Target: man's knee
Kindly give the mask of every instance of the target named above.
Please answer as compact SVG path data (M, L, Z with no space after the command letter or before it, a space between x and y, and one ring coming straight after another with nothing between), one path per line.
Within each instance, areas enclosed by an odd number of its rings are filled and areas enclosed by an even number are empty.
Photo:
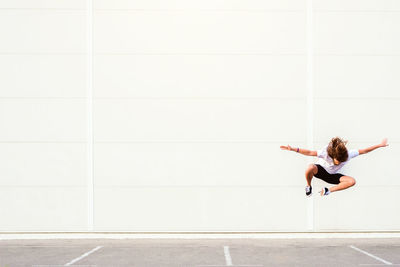
M350 187L355 185L356 184L356 180L354 178L347 176L346 176L343 182L347 183L349 186Z
M307 169L306 172L309 173L313 174L314 176L318 171L318 169L316 165L314 164L310 164Z

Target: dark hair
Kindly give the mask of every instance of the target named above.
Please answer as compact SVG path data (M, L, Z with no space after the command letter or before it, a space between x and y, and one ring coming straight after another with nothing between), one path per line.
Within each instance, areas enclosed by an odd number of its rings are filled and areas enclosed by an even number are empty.
M346 147L347 141L345 141L338 137L334 137L330 142L327 149L328 154L332 159L336 159L340 162L344 162L347 161L348 157L348 152Z

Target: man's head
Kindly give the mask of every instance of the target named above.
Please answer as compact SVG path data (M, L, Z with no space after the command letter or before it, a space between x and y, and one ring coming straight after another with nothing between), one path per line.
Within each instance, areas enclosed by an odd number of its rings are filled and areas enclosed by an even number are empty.
M327 150L328 154L333 160L335 165L337 165L348 160L348 152L346 147L347 141L345 141L338 137L334 137L336 138L332 138L332 139L328 146Z

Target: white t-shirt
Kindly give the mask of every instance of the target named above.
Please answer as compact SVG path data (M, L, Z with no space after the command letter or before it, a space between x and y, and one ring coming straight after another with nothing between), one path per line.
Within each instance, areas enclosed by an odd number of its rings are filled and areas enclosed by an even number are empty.
M355 149L349 150L348 151L348 157L347 161L343 162L342 161L339 165L335 165L332 158L329 156L327 150L328 146L327 146L322 149L317 151L317 156L319 159L318 164L320 164L328 173L332 174L336 173L346 164L353 158L359 155L359 151Z

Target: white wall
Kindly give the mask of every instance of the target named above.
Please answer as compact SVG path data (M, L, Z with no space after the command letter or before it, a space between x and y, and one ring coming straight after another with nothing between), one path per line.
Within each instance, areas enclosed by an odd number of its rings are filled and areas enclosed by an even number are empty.
M0 231L194 231L321 231L400 230L398 207L400 186L396 164L400 156L395 153L400 143L397 117L400 99L398 75L400 68L399 45L400 3L396 1L313 1L313 54L307 53L307 0L253 0L249 1L195 0L94 0L93 33L93 50L88 50L87 13L85 1L2 1L0 5L0 109L0 194ZM345 170L357 179L356 187L321 200L318 196L307 200L304 195L304 171L310 159L278 149L281 144L305 147L310 144L319 149L335 134L348 138L350 147L365 147L376 143L387 135L391 147L355 159ZM88 79L93 79L93 152L88 131ZM94 186L94 209L91 215L89 193ZM314 112L309 115L307 107L311 96ZM93 185L89 176L93 159ZM87 53L93 53L93 62L88 61ZM325 184L316 181L315 191ZM93 63L93 76L87 71ZM311 62L314 72L306 71ZM314 87L307 82L311 77Z
M81 1L7 1L1 0L0 5L0 153L0 231L56 231L61 230L82 231L87 229L86 138L86 55L86 35L85 31L86 11Z
M315 74L315 127L314 131L316 147L320 147L332 135L341 135L349 140L349 147L362 148L378 142L386 135L391 143L389 147L355 159L347 168L347 173L355 177L357 181L356 187L342 193L333 195L326 201L315 201L315 228L321 230L400 230L399 206L400 200L400 175L398 164L400 157L397 152L399 148L400 127L396 122L400 113L399 73L400 72L400 1L369 1L314 1L315 13Z

